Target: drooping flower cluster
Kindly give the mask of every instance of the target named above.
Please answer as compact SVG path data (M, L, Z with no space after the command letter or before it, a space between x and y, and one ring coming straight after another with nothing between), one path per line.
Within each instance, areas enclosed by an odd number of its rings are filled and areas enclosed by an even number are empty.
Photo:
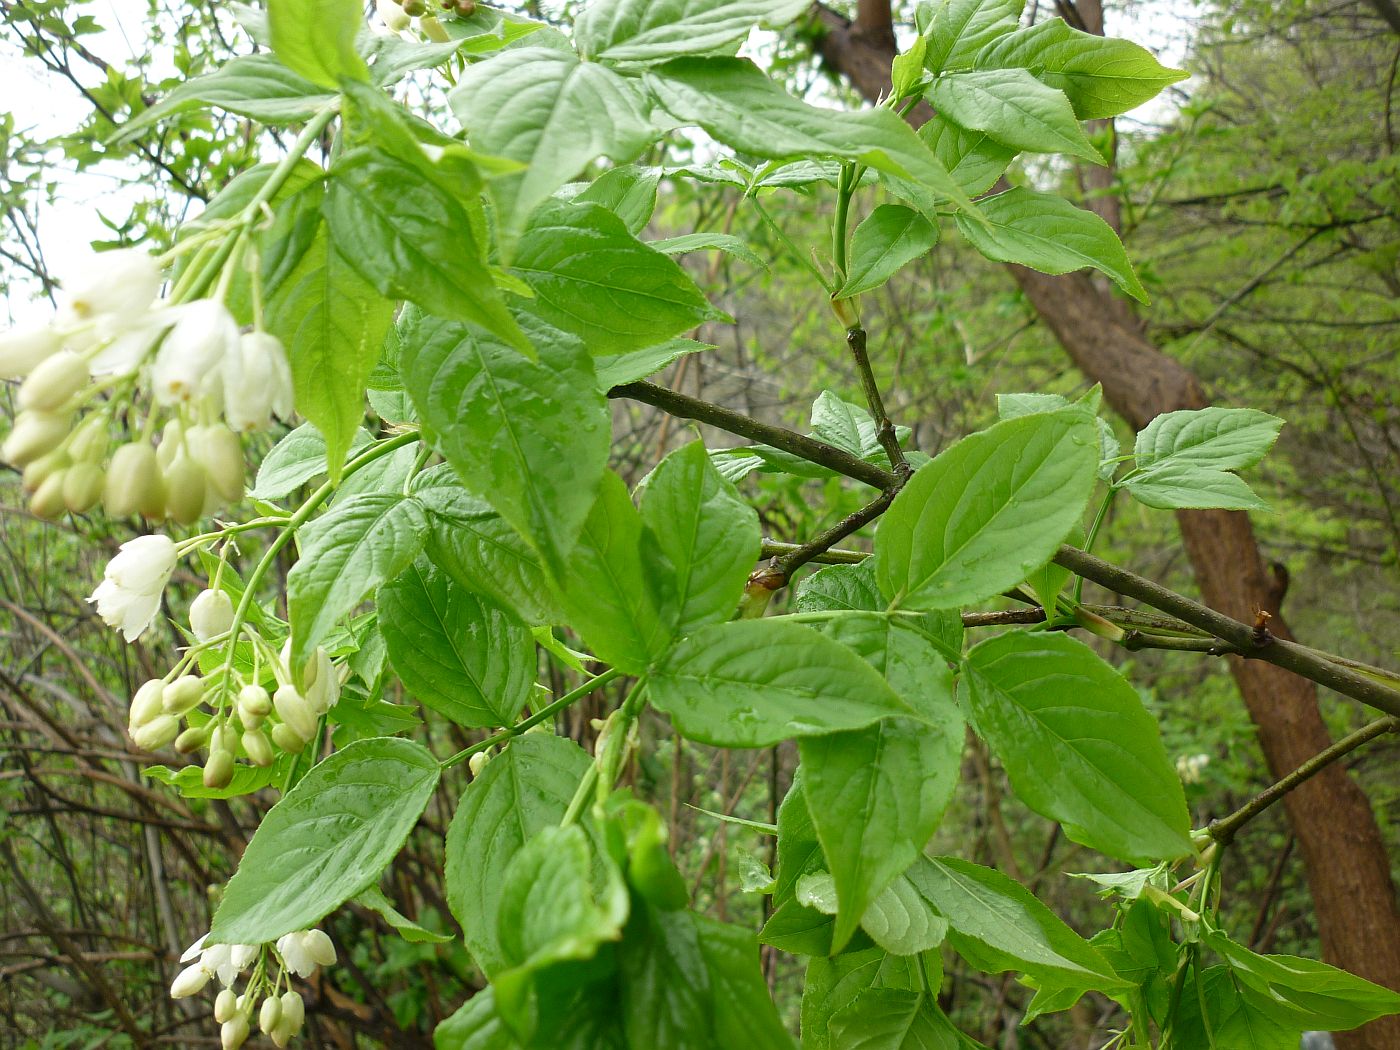
M1202 779L1205 770L1211 759L1210 755L1202 753L1191 755L1180 755L1175 762L1175 767L1182 782L1187 785L1199 783Z
M179 959L186 965L171 984L171 996L179 1000L199 993L214 979L222 986L215 999L214 1018L220 1025L222 1050L238 1050L249 1037L254 1024L279 1047L285 1047L304 1025L305 1009L301 995L290 987L292 975L309 978L318 967L333 965L337 956L330 938L318 928L290 933L278 939L275 945L206 945L208 933L191 945ZM251 969L251 973L241 995L234 987L240 976Z
M418 27L423 36L435 41L446 41L450 37L434 14L429 12L430 0L376 0L377 13L387 29L392 33L401 34L410 30L413 20L417 18ZM475 13L477 6L475 0L439 0L439 5L445 14L453 14L465 18Z
M58 311L50 322L0 334L0 379L20 379L14 426L0 447L0 458L20 468L33 513L51 519L66 510L82 514L101 502L108 514L190 524L243 497L245 470L240 434L269 426L274 416L288 418L292 412L292 384L287 356L279 341L263 330L243 332L221 301L207 297L179 303L157 298L163 278L161 259L132 248L99 254L64 280ZM147 393L144 415L137 407L137 393ZM130 440L111 445L123 428Z

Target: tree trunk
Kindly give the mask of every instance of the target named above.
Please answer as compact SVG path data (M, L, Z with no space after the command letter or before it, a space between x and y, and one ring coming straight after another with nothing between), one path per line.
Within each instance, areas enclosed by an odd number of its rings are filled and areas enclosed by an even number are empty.
M1335 765L1285 797L1286 812L1299 844L1314 905L1323 955L1330 963L1400 991L1400 920L1386 849L1368 800L1340 765ZM1198 380L1185 366L1150 343L1128 304L1082 273L1053 277L1013 265L1010 271L1036 311L1080 370L1103 386L1105 400L1137 430L1161 412L1203 407L1206 402ZM1248 516L1241 512L1181 511L1177 516L1186 550L1204 600L1220 612L1251 622L1259 609L1274 613L1269 630L1287 637L1287 627L1278 610L1283 591L1266 567ZM1272 665L1230 657L1231 672L1258 733L1259 742L1272 776L1280 777L1332 743L1319 711L1315 684ZM820 44L821 55L871 101L887 90L892 47L831 11L818 8L826 33ZM1400 1046L1400 1018L1386 1018L1336 1040L1343 1050L1394 1050Z

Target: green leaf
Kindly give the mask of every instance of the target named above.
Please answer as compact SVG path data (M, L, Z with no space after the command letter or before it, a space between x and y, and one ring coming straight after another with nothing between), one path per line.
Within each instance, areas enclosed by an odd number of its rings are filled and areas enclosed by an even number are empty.
M1136 475L1126 478L1124 485L1135 499L1147 506L1160 509L1197 509L1268 510L1268 505L1237 475L1222 471L1205 469L1186 463L1167 463L1145 475Z
M939 673L927 674L925 649L932 644L946 659L959 660L962 651L963 629L960 614L955 610L938 610L915 617L843 617L830 619L821 629L854 649L885 674L893 686L927 715L942 702L947 682ZM803 579L797 588L796 602L799 612L826 612L835 611L880 612L887 604L878 588L875 559L868 558L858 564L829 566Z
M507 310L486 264L473 219L459 197L463 193L432 173L425 159L419 164L379 147L362 146L351 149L337 161L324 211L337 249L383 295L413 301L429 312L451 320L476 322L525 352L530 346Z
M368 378L380 354L393 317L394 304L371 288L331 245L322 230L285 281L268 298L266 320L268 330L282 341L290 357L297 409L326 438L326 460L331 476L337 479L364 415L364 393Z
M1087 646L1062 634L1010 632L979 644L968 654L964 682L974 722L1005 767L1017 796L1040 815L1062 822L1067 837L1113 857L1138 864L1190 855L1190 819L1180 782L1162 744L1157 725L1130 684Z
M803 989L801 1016L803 1050L834 1050L828 1026L831 1018L853 1003L866 989L881 988L914 991L921 987L917 961L908 958L890 955L877 947L856 952L849 952L829 958L813 957L808 964Z
M635 909L619 954L619 972L622 1009L630 1047L665 1047L680 1050L702 1050L712 1045L710 1010L714 995L699 944L696 916L687 911L664 911L647 906Z
M291 70L271 55L256 54L233 58L212 73L184 81L158 103L121 125L115 141L129 141L139 132L181 112L211 106L271 125L295 123L309 119L335 98L334 92L321 92L317 86Z
M403 572L420 551L427 522L420 501L393 493L365 493L341 502L299 532L300 557L287 576L288 604L292 635L292 663L300 668L313 649L332 632L337 622L353 610L373 589Z
M649 347L718 316L688 274L674 261L635 238L616 215L598 204L549 200L535 212L517 246L513 268L531 287L535 297L521 305L548 323L580 337L593 354L610 355Z
M654 213L661 172L660 168L641 168L634 165L626 165L608 169L572 198L575 202L600 204L619 217L632 235L639 235L644 230Z
M914 182L964 209L972 210L966 195L926 146L894 112L884 107L847 112L812 107L792 96L748 60L725 58L678 59L648 72L645 79L664 107L682 122L699 125L718 140L741 152L774 159L833 157L860 163Z
M534 339L540 360L531 362L484 330L423 316L408 332L402 362L404 381L437 450L454 466L469 490L490 503L538 552L544 565L559 578L590 511L605 467L610 440L610 419L605 397L598 391L590 360L576 341L540 330Z
M925 993L887 988L865 990L849 1005L830 1018L829 1029L833 1050L957 1050L966 1045L961 1035L932 1000Z
M642 484L640 514L673 569L673 590L678 603L675 631L682 636L707 623L731 618L737 608L747 579L759 559L762 536L757 514L711 464L702 441L695 441L668 455Z
M283 64L309 81L336 90L342 78L364 81L368 79L368 68L355 47L356 36L363 24L363 9L358 0L268 0L267 13L272 51Z
M647 378L687 354L713 349L713 345L683 338L677 338L646 348L615 355L598 356L594 359L598 388L605 392L616 386Z
M623 481L609 470L604 475L597 499L568 562L566 574L560 582L559 599L569 624L576 628L598 658L629 673L640 674L664 651L674 634L676 599L670 587L669 567L656 561L654 539L645 528Z
M881 286L904 266L926 254L938 241L938 229L920 213L903 205L879 205L856 229L852 237L849 267L845 282L833 297L839 299L848 298Z
M698 936L698 946L712 992L712 1012L715 1047L743 1047L747 1050L793 1050L793 1042L777 1012L760 968L757 942L749 931L702 916L694 916Z
M806 626L777 618L735 621L703 627L671 649L651 675L648 696L653 705L670 715L678 731L690 739L723 747L766 747L789 737L816 735L868 725L884 717L914 714L910 706L893 692L877 672L848 649Z
M327 469L327 448L325 439L313 424L306 423L289 432L277 442L264 458L258 470L255 483L248 493L250 498L261 500L273 500L285 498L308 481L325 474ZM351 450L361 448L371 442L370 433L360 428L353 433L350 445Z
M986 225L976 226L962 215L957 216L959 229L980 253L993 261L1017 263L1047 274L1062 274L1086 268L1099 269L1130 295L1144 303L1149 301L1115 232L1100 216L1076 207L1060 197L1018 187L977 202Z
M486 596L511 611L525 623L534 625L563 622L563 613L557 609L550 583L536 551L487 503L467 493L450 464L444 464L420 475L413 491L423 504L430 523L424 549L427 557L466 589Z
M1188 463L1197 467L1226 471L1243 469L1257 465L1273 446L1284 423L1282 419L1257 410L1210 407L1205 409L1176 411L1158 415L1138 434L1135 445L1135 466L1144 472L1167 464Z
M1053 18L994 40L976 56L975 64L982 69L1026 68L1046 85L1064 92L1080 120L1112 117L1132 109L1156 96L1168 85L1189 77L1187 72L1162 66L1149 51L1129 41L1102 37L1071 28L1061 18Z
M967 129L985 132L997 141L1009 147L1030 152L1066 154L1102 165L1103 157L1086 138L1069 101L1062 92L1043 84L1023 68L953 73L940 77L927 91L927 98L943 117Z
M530 696L535 676L535 646L529 629L489 601L465 589L439 570L414 564L394 580L380 588L378 599L379 627L387 647L389 661L408 692L430 709L460 725L472 728L504 727L513 723Z
M906 875L900 875L872 900L861 916L860 925L878 946L895 955L912 956L937 948L947 936L948 922L936 913Z
M1049 559L1082 514L1094 484L1098 457L1094 418L1081 408L1072 409L1003 421L959 441L914 473L884 516L875 541L878 579L892 607L946 609L987 598L1023 581L1029 573Z
M918 131L919 137L925 142L963 190L970 196L978 196L988 191L1002 175L1016 155L1016 151L997 142L984 132L967 130L934 114Z
M337 906L373 885L407 838L435 788L440 774L437 760L417 742L397 738L359 740L316 765L267 813L245 850L238 869L226 887L211 926L211 943L257 944L272 941L289 932L313 927Z
M464 792L447 834L445 879L448 903L462 929L465 944L486 975L492 978L510 967L511 960L500 943L497 921L504 889L503 876L512 858L537 834L559 823L592 760L571 740L534 732L513 740L503 752L490 760Z
M626 891L615 868L602 893L597 895L592 881L593 857L588 835L576 824L565 827L543 827L527 840L504 867L496 924L497 937L507 969L493 979L498 1010L514 1029L528 1029L527 1000L536 973L561 962L591 959L604 942L618 939L628 910Z
M1042 980L1065 984L1073 982L1087 989L1115 991L1125 986L1103 957L1020 884L997 871L952 857L925 858L912 867L908 874L915 887L950 924L949 939L954 949L976 968L992 973L1014 970Z
M766 270L768 265L741 237L717 232L696 232L649 242L649 246L668 255L674 256L702 250L719 250L732 255L756 267Z
M465 69L449 96L450 105L469 133L472 148L487 154L506 157L526 165L525 171L491 181L489 190L499 209L505 243L513 242L536 207L602 155L621 165L632 161L659 137L640 92L631 82L596 62L583 62L572 52L539 47L509 49Z
M990 43L1015 30L1024 7L1024 0L934 0L919 5L917 20L921 32L929 38L924 60L927 66L934 73L971 67L975 56Z
M801 0L620 0L596 0L585 7L575 23L575 37L580 53L588 58L617 62L655 62L686 55L702 54L738 44L760 23L775 28L797 19L809 6Z
M279 772L286 774L285 763L279 762L267 767L240 764L235 765L233 775L228 784L220 788L209 788L204 785L202 768L194 764L175 770L159 764L142 768L142 774L174 789L184 798L211 798L224 799L242 796L262 789L274 783Z
M1284 955L1260 955L1232 941L1220 930L1205 934L1205 944L1220 955L1243 987L1245 997L1272 1016L1307 1028L1331 1031L1348 1031L1377 1018L1400 1013L1400 994L1325 963Z
M1278 1015L1275 1003L1253 1003L1247 994L1243 994L1230 970L1223 966L1213 966L1188 977L1173 1026L1173 1041L1185 1046L1218 1047L1234 1050L1298 1050L1305 1026ZM1202 1011L1208 1019L1203 1022Z
M474 993L456 1012L435 1027L433 1037L434 1050L522 1050L519 1043L504 1024L496 1010L493 990L489 986Z
M372 886L360 893L356 899L358 903L378 913L408 943L425 943L434 944L449 943L455 939L452 935L434 932L409 919L396 909L380 889L376 886Z

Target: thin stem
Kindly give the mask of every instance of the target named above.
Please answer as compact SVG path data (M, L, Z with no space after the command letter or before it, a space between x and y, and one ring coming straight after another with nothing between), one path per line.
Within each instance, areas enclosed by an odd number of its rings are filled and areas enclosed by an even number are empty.
M877 428L877 439L886 453L896 475L906 475L910 469L903 452L899 445L895 428L886 411L873 371L867 351L867 332L856 324L846 331L846 340L856 364L867 403Z
M878 496L875 500L844 518L806 543L791 548L776 558L774 567L786 583L797 568L817 558L830 548L882 514L894 499L902 485L897 483Z
M609 669L555 700L520 722L460 751L441 762L440 767L445 770L476 754L524 733L528 730L550 719L580 699L621 676L622 672L615 669Z
M870 555L866 552L834 548L823 551L807 559L808 562L823 564L858 564L866 560ZM760 556L764 558L779 558L800 549L802 545L770 540L763 540Z
M771 217L759 202L756 196L750 194L746 196L765 223L784 246L796 262L810 272L817 281L829 295L835 292L835 288L820 271L809 258L805 256L776 222Z
M1400 718L1388 717L1376 720L1336 742L1306 761L1296 769L1257 795L1233 813L1210 823L1206 830L1209 835L1222 845L1228 845L1242 827L1306 781L1357 748L1387 733L1400 732Z
M887 489L895 479L894 474L836 447L784 428L762 423L735 411L646 382L635 382L612 388L608 393L609 398L623 398L651 405L679 418L693 419L737 435L766 444L880 489Z
M1083 548L1087 552L1092 551L1096 538L1109 509L1118 490L1114 485L1110 484L1087 534ZM1073 594L1073 601L1077 604L1081 602L1084 578L1081 576L1076 578Z
M841 168L838 178L836 207L832 228L832 244L834 264L839 284L845 284L847 273L847 230L850 204L854 189L851 178L854 165L845 162Z

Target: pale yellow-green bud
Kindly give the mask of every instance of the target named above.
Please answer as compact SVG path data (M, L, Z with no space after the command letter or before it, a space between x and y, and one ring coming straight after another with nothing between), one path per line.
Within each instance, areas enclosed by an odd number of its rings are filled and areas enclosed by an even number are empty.
M286 752L294 754L304 750L308 739L302 737L289 725L285 723L280 723L273 726L270 731L272 742L279 748Z
M103 490L105 479L102 469L96 464L91 462L76 462L64 472L63 491L63 499L68 510L74 513L83 513L89 510L98 502Z
M222 1024L220 1032L221 1046L222 1050L238 1050L246 1041L250 1032L250 1027L247 1015L243 1013L236 1013L233 1018Z
M18 378L29 373L51 355L60 351L63 339L50 327L45 325L40 327L13 329L0 333L0 379Z
M89 416L76 427L66 449L75 462L88 462L99 465L106 456L109 445L108 424L106 418L100 414Z
M145 751L155 751L171 743L179 733L179 723L177 718L168 714L162 714L130 731L131 739L138 748Z
M272 764L274 757L271 745L266 735L260 728L246 729L241 738L242 745L249 759L255 766L266 767Z
M290 725L302 740L308 740L316 734L317 716L311 709L302 695L294 686L287 684L278 688L273 698L275 710L284 723Z
M154 449L148 442L136 441L117 448L108 471L103 497L104 506L108 514L114 517L126 517L138 512L148 516L154 508L163 513L163 485Z
M220 749L211 750L209 758L204 768L202 780L205 787L212 789L220 789L227 786L231 780L234 767L234 757L231 751Z
M0 448L0 458L13 465L23 467L57 448L68 434L71 419L68 414L34 410L21 411L16 417L13 428Z
M50 356L36 367L19 387L17 401L21 409L54 411L62 407L89 383L91 377L87 364L81 356L70 350L64 349Z
M53 520L60 516L65 508L64 493L64 485L68 474L67 470L59 470L49 475L35 491L29 502L29 508L34 515L42 519Z
M71 463L68 454L60 449L39 457L24 467L22 474L22 486L27 493L34 493L50 475L67 467Z
M238 695L237 705L239 717L247 728L256 728L272 711L272 701L266 689L257 684L249 684L242 687Z
M198 727L191 726L179 734L174 743L175 750L182 754L190 754L201 749L207 744L209 737L209 727L207 725Z
M190 610L190 623L192 631L198 641L204 642L227 632L231 629L234 617L234 611L231 599L224 590L211 590L202 591L192 602Z
M163 696L165 685L162 680L156 679L145 682L135 693L130 707L129 718L129 727L133 730L147 723L163 713Z
M161 438L156 449L156 461L161 471L168 471L183 444L185 431L183 425L178 418L170 418L162 429Z
M490 755L487 752L483 751L474 754L469 757L468 762L469 769L473 778L478 777L490 759Z
M304 1004L300 995L294 991L288 991L281 996L282 1019L290 1028L293 1034L299 1032L304 1022Z
M262 1003L259 1015L259 1028L265 1033L270 1035L282 1019L282 1012L280 998L276 996L267 996Z
M166 487L166 511L169 517L183 525L190 525L198 521L204 511L207 481L204 469L184 448L177 452L168 470L164 472Z
M166 687L163 700L163 709L165 713L173 715L183 715L198 705L202 698L205 686L204 680L196 675L183 675Z
M222 499L228 503L236 503L243 498L246 475L246 466L240 440L227 426L216 424L200 428L190 435L192 448L206 470L210 484Z
M230 1020L236 1012L237 1004L237 994L230 988L222 989L216 998L214 1009L214 1018L216 1022L221 1024Z

